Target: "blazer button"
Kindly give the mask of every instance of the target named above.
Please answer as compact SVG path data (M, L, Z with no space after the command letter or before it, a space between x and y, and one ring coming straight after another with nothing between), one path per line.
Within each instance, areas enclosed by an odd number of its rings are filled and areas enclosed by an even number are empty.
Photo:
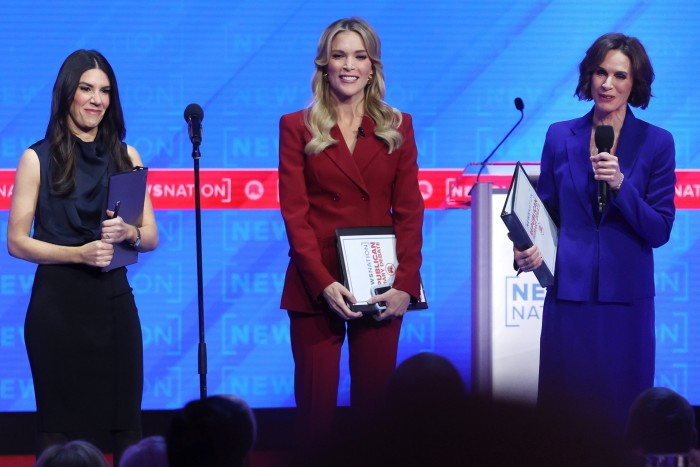
M336 201L336 202L340 200L340 195L337 193L335 193L332 199L334 200L332 201Z
M366 195L362 195L361 199L364 201L367 201L368 200L368 196Z

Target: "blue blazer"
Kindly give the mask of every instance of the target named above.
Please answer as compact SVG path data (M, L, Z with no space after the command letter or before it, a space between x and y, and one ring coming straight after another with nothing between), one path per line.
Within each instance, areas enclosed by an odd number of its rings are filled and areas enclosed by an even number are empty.
M628 302L654 296L654 268L652 248L665 244L669 239L675 215L675 149L672 135L667 131L636 118L628 107L616 150L624 180L618 193L610 192L607 208L600 220L596 219L592 196L593 172L590 160L590 142L592 127L592 111L580 118L553 124L548 129L542 154L538 193L560 228L553 291L559 299L578 301Z

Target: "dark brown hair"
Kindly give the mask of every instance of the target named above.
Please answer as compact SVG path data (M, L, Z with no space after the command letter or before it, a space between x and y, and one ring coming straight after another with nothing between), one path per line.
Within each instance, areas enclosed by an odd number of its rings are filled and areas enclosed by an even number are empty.
M126 131L116 78L112 67L102 54L97 51L81 49L74 52L65 59L58 73L53 89L50 117L45 137L50 141L52 193L61 196L69 195L74 190L75 156L75 141L68 125L68 118L71 106L82 75L86 71L97 68L105 73L110 83L110 103L100 124L96 141L101 149L110 156L117 170L121 171L133 167L122 141L126 136Z
M579 81L574 95L581 100L592 100L591 89L591 78L605 58L608 52L612 50L618 50L625 54L630 60L632 69L633 86L628 101L631 106L646 109L652 96L651 85L655 77L652 65L644 47L637 38L618 33L608 33L599 37L589 48L579 66Z

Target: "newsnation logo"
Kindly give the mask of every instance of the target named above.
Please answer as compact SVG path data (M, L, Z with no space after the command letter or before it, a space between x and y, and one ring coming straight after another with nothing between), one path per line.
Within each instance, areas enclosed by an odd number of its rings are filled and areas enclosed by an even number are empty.
M200 169L200 199L202 209L279 209L278 175L276 169ZM419 172L419 187L427 209L459 209L468 208L470 204L469 192L476 180L476 174L462 174L463 169L424 169ZM167 210L194 209L194 175L192 169L149 169L148 189L155 209ZM700 209L700 170L678 170L675 191L676 209ZM9 209L14 180L14 170L0 168L0 210ZM481 176L480 181L493 183L495 189L509 189L512 175L492 175L486 174Z

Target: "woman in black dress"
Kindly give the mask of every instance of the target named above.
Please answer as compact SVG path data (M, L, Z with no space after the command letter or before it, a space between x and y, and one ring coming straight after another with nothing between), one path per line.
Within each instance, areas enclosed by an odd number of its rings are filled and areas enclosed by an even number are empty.
M141 437L140 409L143 383L142 343L140 324L133 294L124 267L101 272L112 261L115 243L126 243L140 252L152 251L158 244L158 235L151 203L147 193L142 218L134 225L129 225L107 208L107 189L110 175L143 164L137 151L124 143L125 128L115 74L107 61L98 51L78 50L66 58L54 84L50 118L45 137L24 152L17 168L8 226L8 250L12 256L38 264L25 323L25 340L33 377L37 409L40 452L50 445L78 437L91 438L103 431L112 432L116 466L122 452Z

